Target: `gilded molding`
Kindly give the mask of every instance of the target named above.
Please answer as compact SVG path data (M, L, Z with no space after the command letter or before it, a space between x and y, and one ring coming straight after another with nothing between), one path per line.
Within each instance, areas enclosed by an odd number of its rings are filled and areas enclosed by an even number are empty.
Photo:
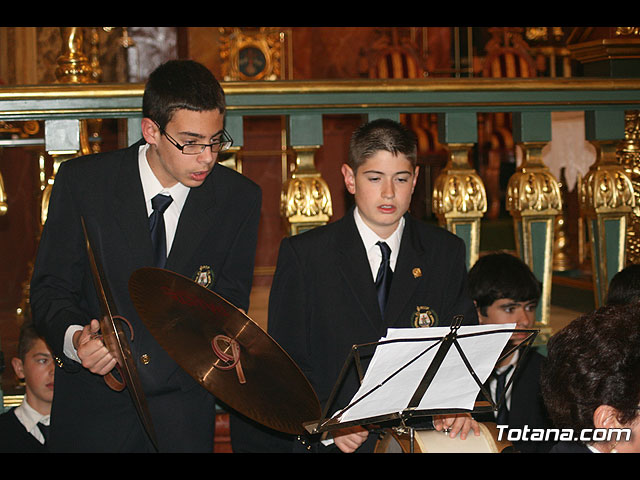
M296 168L289 179L283 185L280 204L281 216L286 220L293 231L304 225L320 225L328 222L333 214L331 195L328 185L316 169L314 163L314 154L318 147L293 147L297 153Z
M522 144L525 159L519 170L514 173L508 182L506 200L506 208L514 215L558 215L562 209L562 198L559 183L542 160L541 151L545 144L541 142Z
M63 41L63 50L61 56L57 59L58 65L55 72L58 82L63 83L91 83L96 82L93 72L91 64L83 52L84 31L82 27L60 27L61 34Z
M487 200L485 187L481 178L468 162L468 153L473 144L449 144L449 159L448 163L435 181L432 201L434 213L440 217L456 217L461 218L482 216L487 210Z
M635 199L635 204L628 219L626 253L628 263L640 263L640 111L634 110L625 112L625 138L618 145L618 149L616 152L617 158L624 170L631 180Z
M617 161L614 143L592 142L598 151L598 160L589 170L580 184L578 193L581 210L586 214L594 215L598 213L629 212L635 205L633 185L631 179L624 169Z

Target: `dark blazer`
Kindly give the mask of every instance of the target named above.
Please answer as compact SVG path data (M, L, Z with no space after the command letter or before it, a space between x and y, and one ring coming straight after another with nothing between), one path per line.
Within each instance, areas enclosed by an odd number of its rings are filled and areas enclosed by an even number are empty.
M467 294L464 242L444 229L420 222L407 215L384 321L378 307L374 283L364 247L351 211L338 221L293 237L285 238L281 243L276 271L270 294L268 332L291 355L311 384L324 408L353 345L379 341L389 327L412 327L420 306L435 322L435 326L449 325L453 315L463 314L465 324L477 324L477 318L473 303ZM271 449L292 449L285 442L276 446L278 435L272 435L271 439L247 432L239 420L232 418L231 433L235 451L267 451ZM347 406L358 387L358 377L352 368L330 411ZM362 349L363 358L368 353Z
M127 390L118 393L108 389L103 380L63 355L63 335L71 324L85 325L100 314L89 266L80 219L84 218L95 253L102 263L115 303L115 312L129 320L134 330L132 349L162 451L212 451L214 419L212 414L214 399L169 357L145 328L130 299L128 288L129 277L135 270L153 264L149 226L138 168L138 148L141 142L126 149L68 160L60 166L51 195L47 219L40 242L31 285L31 305L36 326L45 336L54 353L64 364L56 372L50 443L54 451L145 451L149 447ZM193 279L201 266L211 267L213 276L210 288L240 308L248 309L261 204L261 188L241 175L218 164L200 187L191 189L182 211L174 241L165 268ZM145 354L148 363L139 360Z
M15 414L15 407L0 415L0 453L45 453L48 451L46 446L42 444L32 435L27 431Z
M520 429L526 426L531 429L547 429L553 426L547 414L540 388L540 370L545 357L533 349L525 355L513 377L511 388L511 400L509 414L509 429ZM514 448L524 453L546 453L553 446L553 442L531 441L524 442L514 442ZM473 416L479 421L495 422L495 417L492 412Z

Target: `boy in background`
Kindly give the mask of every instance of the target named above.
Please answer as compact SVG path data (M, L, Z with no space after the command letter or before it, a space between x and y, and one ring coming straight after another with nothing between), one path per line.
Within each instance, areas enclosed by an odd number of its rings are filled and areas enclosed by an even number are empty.
M25 394L22 404L0 415L0 452L25 453L36 453L47 452L46 440L54 391L54 360L50 350L44 340L40 337L31 323L26 321L21 328L18 349L18 357L14 357L11 363L17 377L25 382Z
M479 324L506 324L515 323L517 329L530 329L534 327L536 310L541 294L541 285L527 265L515 256L508 253L492 253L481 257L470 270L468 277L470 294L477 308ZM547 416L540 390L540 370L544 357L534 349L530 349L522 360L510 386L506 393L505 400L498 411L474 416L478 421L494 422L500 425L507 425L512 429L522 428L526 425L530 428L550 428L551 424ZM504 387L512 376L521 352L517 350L498 364L487 382L493 399L497 402L501 395ZM552 445L547 442L514 442L514 447L521 452L546 452ZM516 333L510 338L508 348L518 344L526 338L527 332Z

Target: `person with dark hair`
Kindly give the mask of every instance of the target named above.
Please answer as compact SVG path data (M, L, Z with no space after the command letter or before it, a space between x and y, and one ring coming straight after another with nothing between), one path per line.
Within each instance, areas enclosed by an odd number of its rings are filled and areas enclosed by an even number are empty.
M161 452L213 452L216 400L162 349L140 319L128 292L130 274L142 267L160 267L194 279L244 311L248 310L261 206L261 191L258 185L238 173L217 163L218 153L229 148L232 141L224 129L225 99L221 85L206 67L191 60L172 60L158 67L148 79L143 98L142 139L128 148L70 159L61 164L54 183L31 282L31 306L36 327L43 333L61 365L56 374L56 394L52 407L50 449L57 452L146 452L155 450L138 417L128 390L112 391L102 378L116 367L116 361L98 336L100 310L88 259L81 220L83 218L96 256L102 264L119 315L127 319L133 329L131 348Z
M633 264L625 267L614 275L609 285L607 296L605 301L605 305L622 305L631 303L640 302L640 264Z
M269 302L268 332L286 350L309 380L321 403L331 414L349 404L359 385L355 370L351 369L339 389L333 405L326 404L353 345L378 341L392 327L399 328L448 326L455 315L464 315L464 324L478 324L475 310L466 290L465 246L462 240L444 229L420 222L407 213L418 175L415 135L400 123L384 118L363 125L353 133L350 148L349 163L341 167L347 191L354 196L355 205L341 220L282 240ZM314 437L287 437L254 425L252 429L239 418L232 417L231 434L233 451L280 452L302 451L325 452L369 452L374 449L377 436L362 428L331 432L329 446ZM469 415L460 414L435 418L436 429L451 428L450 436L479 434L479 428Z
M548 354L542 370L541 386L545 404L555 428L572 433L566 441L560 441L552 448L551 453L596 452L640 452L640 303L626 305L602 307L593 312L580 316L549 339ZM618 429L629 429L622 432Z
M11 363L17 377L25 382L25 394L21 404L0 415L0 452L7 453L43 453L48 451L47 439L50 420L51 407L54 391L54 360L50 350L45 342L39 335L30 321L25 321L21 327L18 346L18 356L13 358Z
M509 253L500 252L482 255L470 270L468 275L469 291L477 309L479 324L515 324L517 329L530 329L534 327L536 310L541 294L541 284L526 264L519 258ZM544 358L536 349L530 349L523 357L518 349L498 363L486 386L497 404L504 391L502 386L511 384L506 390L504 401L495 413L473 415L477 420L495 422L499 425L507 425L510 429L535 428L547 428L551 425L545 410L539 386L540 369ZM547 452L553 445L547 442L527 441L514 441L514 449L524 452ZM510 349L524 340L529 332L514 332L506 347Z

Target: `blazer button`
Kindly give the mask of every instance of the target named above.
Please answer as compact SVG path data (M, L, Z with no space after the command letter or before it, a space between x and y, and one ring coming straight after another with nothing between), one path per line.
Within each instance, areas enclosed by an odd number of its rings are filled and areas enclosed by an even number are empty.
M143 365L148 365L150 361L150 359L149 355L145 353L146 354L141 355L140 359Z

